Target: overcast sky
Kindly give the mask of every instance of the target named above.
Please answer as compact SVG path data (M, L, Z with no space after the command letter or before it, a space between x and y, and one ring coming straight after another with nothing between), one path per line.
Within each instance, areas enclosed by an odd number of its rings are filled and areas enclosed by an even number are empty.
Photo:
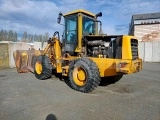
M101 12L103 13L103 17L99 18L102 22L103 24L103 32L107 34L128 34L128 27L131 20L131 16L134 14L160 12L160 0L0 0L0 29L12 30L18 32L18 33L22 33L25 31L32 34L45 34L43 33L48 32L51 37L53 33L58 30L62 35L63 26L57 24L57 16L59 12L66 13L73 10L80 9L84 9L96 14L96 13Z

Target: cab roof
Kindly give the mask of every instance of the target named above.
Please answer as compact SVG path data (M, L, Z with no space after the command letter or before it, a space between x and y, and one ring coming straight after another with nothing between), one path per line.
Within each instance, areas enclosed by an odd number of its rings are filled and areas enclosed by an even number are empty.
M66 16L74 14L81 13L86 14L93 17L96 15L88 11L81 9L78 10L75 10L67 13L62 16Z

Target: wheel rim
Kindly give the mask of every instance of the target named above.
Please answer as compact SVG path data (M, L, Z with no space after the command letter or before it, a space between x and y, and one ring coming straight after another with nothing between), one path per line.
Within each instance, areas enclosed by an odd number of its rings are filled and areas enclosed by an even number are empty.
M73 79L75 84L79 86L84 86L86 84L87 80L86 77L87 79L86 75L86 71L81 67L76 67L73 71Z
M41 62L37 61L35 65L35 69L37 74L41 74L42 72L42 66Z

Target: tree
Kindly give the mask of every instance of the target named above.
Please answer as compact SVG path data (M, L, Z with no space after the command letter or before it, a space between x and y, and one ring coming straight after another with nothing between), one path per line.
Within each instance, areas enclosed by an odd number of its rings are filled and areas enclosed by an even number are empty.
M31 35L31 43L35 42L34 41L33 39L33 35Z
M49 38L49 33L47 33L49 32L45 33L43 41L45 41L46 42Z
M4 39L4 32L3 28L0 32L0 41L3 41Z
M47 32L43 35L44 34L36 35L38 34L32 35L34 34L28 34L27 31L25 31L22 36L21 39L21 41L26 42L31 42L31 43L35 41L42 42L42 46L43 45L45 41L46 43L49 38L49 33ZM16 31L9 30L9 31L2 29L0 31L0 41L10 41L17 42L18 40L18 35Z
M37 41L38 41L38 37L35 33L33 40L34 38L34 42Z
M8 41L13 41L14 37L13 36L13 31L11 30L9 30L8 37Z
M27 41L30 43L34 42L33 41L33 35L32 34L28 34Z
M42 42L42 34L38 36L38 41L41 42Z
M31 40L31 34L28 34L27 37L27 42L29 42L30 44Z
M17 32L14 32L13 39L14 37L13 42L17 42Z
M4 40L3 38L4 41L8 40L8 33L5 29L4 34Z
M50 33L46 32L43 37L42 42L42 48L44 46L44 42L48 42L47 41L49 38L49 34Z
M23 42L27 42L27 34L26 30L23 34L22 39Z

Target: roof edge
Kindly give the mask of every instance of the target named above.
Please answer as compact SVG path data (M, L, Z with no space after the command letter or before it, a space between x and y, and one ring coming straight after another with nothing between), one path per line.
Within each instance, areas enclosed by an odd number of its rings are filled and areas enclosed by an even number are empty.
M84 13L94 17L95 15L95 14L86 10L82 9L77 9L79 10L75 10L67 13L62 16L67 16L73 14L80 13Z

